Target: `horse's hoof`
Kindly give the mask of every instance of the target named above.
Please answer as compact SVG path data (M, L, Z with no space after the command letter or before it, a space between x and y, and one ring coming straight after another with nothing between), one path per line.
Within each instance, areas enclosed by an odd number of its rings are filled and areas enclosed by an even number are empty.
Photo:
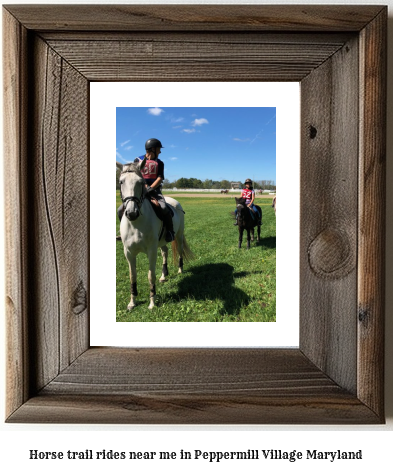
M127 306L127 310L130 311L134 308L135 308L136 304L130 304Z
M165 277L161 277L159 280L160 283L163 283L167 281Z
M155 296L151 296L150 299L150 303L148 307L149 310L152 310L155 306Z

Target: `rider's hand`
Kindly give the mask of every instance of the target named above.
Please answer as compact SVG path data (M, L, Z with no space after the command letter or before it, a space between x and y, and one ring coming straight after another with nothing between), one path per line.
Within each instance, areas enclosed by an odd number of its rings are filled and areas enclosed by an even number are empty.
M148 188L147 186L146 193L148 194L154 191L154 187L153 189L150 185Z

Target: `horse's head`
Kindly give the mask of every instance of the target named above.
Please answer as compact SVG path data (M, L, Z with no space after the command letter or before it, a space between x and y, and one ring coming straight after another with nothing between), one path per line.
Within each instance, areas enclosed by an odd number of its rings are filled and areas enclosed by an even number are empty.
M236 205L236 206L239 212L242 208L243 210L246 206L245 199L243 197L237 198L239 197L235 197Z
M144 197L145 192L144 181L141 171L145 164L146 158L142 162L136 163L132 163L123 166L121 172L119 180L120 182L120 190L121 196L125 209L124 213L128 220L133 221L139 217L141 207Z
M245 225L245 224L250 216L249 217L249 212L244 198L242 197L239 198L235 197L237 212L237 214L239 225Z

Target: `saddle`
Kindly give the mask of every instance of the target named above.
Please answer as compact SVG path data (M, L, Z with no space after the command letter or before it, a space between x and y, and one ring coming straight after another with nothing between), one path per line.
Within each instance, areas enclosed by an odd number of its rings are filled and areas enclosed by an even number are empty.
M164 220L164 213L161 208L157 200L153 197L148 196L148 199L157 217L162 221ZM170 210L168 211L171 213L172 219L174 215L174 210L173 206L172 206L167 203L166 204L166 208Z

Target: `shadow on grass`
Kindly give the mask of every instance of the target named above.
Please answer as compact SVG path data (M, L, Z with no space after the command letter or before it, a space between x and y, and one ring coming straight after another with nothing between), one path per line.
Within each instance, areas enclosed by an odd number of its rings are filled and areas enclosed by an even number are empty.
M214 264L208 264L192 268L188 270L184 278L179 283L176 295L171 295L180 299L192 297L197 300L213 300L218 299L222 301L223 307L219 314L230 314L234 315L238 314L242 306L249 304L250 300L249 296L243 291L234 286L234 268L230 265L226 263L218 263Z
M235 279L238 278L242 278L246 277L250 275L261 275L264 273L261 271L240 271L242 272L237 272L233 274L233 276Z
M258 242L254 241L253 243L255 243L257 247L262 247L270 249L276 249L276 237L274 236L275 237L269 236L271 237L261 238L262 239Z

